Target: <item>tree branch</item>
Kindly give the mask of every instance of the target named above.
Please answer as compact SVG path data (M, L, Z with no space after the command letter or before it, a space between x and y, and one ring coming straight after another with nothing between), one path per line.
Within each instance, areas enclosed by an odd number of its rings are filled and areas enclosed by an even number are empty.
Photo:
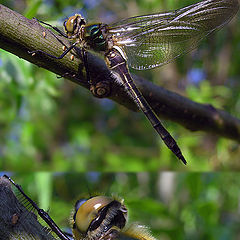
M41 225L37 220L37 216L33 213L27 210L19 201L16 197L12 189L11 183L4 177L0 177L0 239L18 240L21 239L33 239L52 240L56 239L50 234L48 230Z
M63 44L69 47L69 41L62 37L58 37L58 41L51 31L43 27L35 20L30 20L0 4L0 47L5 50L10 52L26 60L66 78L88 89L92 89L87 82L82 62L74 50L61 60L53 59L42 54L31 55L27 51L41 50L56 56L60 56L63 53L62 48ZM134 81L156 113L162 118L177 122L192 131L200 130L212 133L238 141L240 141L240 120L221 110L217 109L210 105L200 104L158 86L140 77L134 76ZM99 93L102 93L102 87L106 88L111 93L107 97L136 112L137 108L131 97L125 91L123 87L118 85L114 80L109 70L106 66L103 60L94 55L87 53L90 74L95 83L99 83L100 87ZM74 60L70 60L73 53L75 56Z

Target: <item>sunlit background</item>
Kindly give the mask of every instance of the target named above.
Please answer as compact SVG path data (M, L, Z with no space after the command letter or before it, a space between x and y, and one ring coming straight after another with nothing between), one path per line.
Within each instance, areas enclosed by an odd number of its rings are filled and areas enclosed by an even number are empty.
M125 199L125 203L129 210L129 222L137 222L145 225L149 227L155 237L160 240L168 240L172 239L183 240L188 240L192 239L201 240L214 240L218 239L227 240L231 239L235 240L239 239L240 233L239 225L240 223L239 215L240 211L240 182L238 173L175 173L171 172L151 173L144 172L135 174L131 173L104 174L102 173L92 172L81 174L46 173L25 174L16 174L10 175L34 201L38 203L40 207L46 210L49 214L64 231L70 230L69 220L76 200L80 198L92 196L96 193L110 196L113 195L121 197Z
M174 170L178 169L203 171L204 170L219 170L240 169L239 156L240 152L238 143L202 132L192 132L175 123L164 120L164 124L178 142L185 156L189 163L187 167L183 166L162 142L145 118L142 113L135 113L107 99L95 99L89 91L67 80L57 78L57 76L0 49L0 151L0 168L14 171L29 170L80 171L91 170L120 171L138 171L164 169ZM134 72L164 87L201 103L211 104L216 107L223 109L236 117L240 117L239 110L240 76L240 25L238 15L222 30L203 41L198 49L170 64L154 70ZM79 12L89 21L111 23L131 16L176 9L198 2L193 0L96 0L76 1L72 0L44 1L29 0L25 1L14 1L9 0L0 2L29 18L36 17L53 25L61 27L63 21L66 17Z

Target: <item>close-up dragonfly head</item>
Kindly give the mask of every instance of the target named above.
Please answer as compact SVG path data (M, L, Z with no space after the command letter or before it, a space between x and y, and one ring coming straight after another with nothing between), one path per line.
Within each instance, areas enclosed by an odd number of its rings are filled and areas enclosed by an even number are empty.
M65 20L63 24L64 28L65 31L69 39L75 39L79 37L81 27L84 25L86 25L86 22L84 18L79 14L74 14L76 15L72 16Z
M55 223L53 219L44 209L39 207L37 203L32 200L31 197L24 192L23 188L7 175L3 175L0 179L0 193L3 188L5 189L6 183L11 184L12 188L8 185L9 188L12 192L11 197L16 201L17 209L10 212L7 210L10 215L4 217L2 201L0 203L0 239L11 239L9 238L3 238L2 232L6 232L6 236L13 233L22 239L43 239L56 240L54 239L69 240L127 240L156 240L148 227L137 222L128 221L129 206L126 206L123 198L118 197L115 195L108 196L102 195L96 195L89 198L82 198L75 203L70 221L72 232L68 231L69 230L64 231ZM7 227L6 224L1 224L2 219L10 219L10 225L16 228L2 229ZM31 226L28 227L24 221L26 215L28 215L27 220ZM37 232L32 225L36 224L40 227ZM46 238L36 238L36 236L44 236L46 235L50 236ZM25 232L28 238L23 238ZM0 194L0 200L4 195L5 194ZM16 208L12 206L9 209ZM6 195L10 192L7 190Z
M75 205L75 212L73 216L73 232L76 239L80 239L84 238L91 239L114 239L118 236L120 232L124 227L127 221L128 213L127 209L124 204L123 205L124 200L117 200L110 197L102 196L98 196L88 199L82 199L78 201Z

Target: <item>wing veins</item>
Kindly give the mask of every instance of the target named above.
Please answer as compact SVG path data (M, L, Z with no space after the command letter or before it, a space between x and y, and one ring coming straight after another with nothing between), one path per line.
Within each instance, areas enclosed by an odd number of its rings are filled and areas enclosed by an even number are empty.
M126 53L129 59L129 65L134 68L141 69L156 67L167 63L178 56L195 48L201 39L230 21L238 9L238 4L237 0L206 0L175 11L142 16L125 19L115 24L109 26L109 33L115 36L118 44L122 46Z

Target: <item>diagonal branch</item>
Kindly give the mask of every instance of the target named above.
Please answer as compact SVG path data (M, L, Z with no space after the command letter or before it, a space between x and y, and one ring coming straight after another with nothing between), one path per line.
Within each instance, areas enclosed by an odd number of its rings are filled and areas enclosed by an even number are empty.
M51 58L42 54L37 54L33 56L27 52L31 51L40 50L59 57L62 53L62 45L70 46L69 40L59 36L57 40L53 33L42 26L35 20L30 20L0 4L0 47L5 50L10 52L30 62L66 78L92 91L92 87L87 82L84 67L81 59L77 56L75 51L67 54L63 59L59 60ZM200 104L192 101L175 93L171 92L135 75L134 80L144 96L158 115L162 118L177 122L189 129L193 131L201 130L212 133L238 141L240 141L240 120L221 110L217 109L210 105ZM118 85L114 80L110 72L102 59L90 53L87 53L88 65L92 78L95 83L99 83L100 87L97 91L102 94L106 88L110 93L108 97L130 109L136 111L137 109L134 102L126 92L123 87ZM75 56L74 60L70 59L73 53Z

